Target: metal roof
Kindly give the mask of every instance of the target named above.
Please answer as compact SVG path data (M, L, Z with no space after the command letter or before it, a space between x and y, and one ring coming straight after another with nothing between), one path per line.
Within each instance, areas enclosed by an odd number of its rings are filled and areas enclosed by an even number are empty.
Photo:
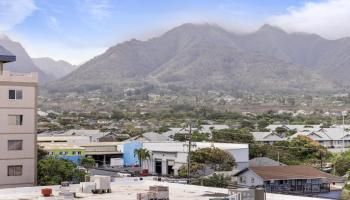
M0 44L0 62L2 62L3 63L16 61L16 56L14 55L2 46Z

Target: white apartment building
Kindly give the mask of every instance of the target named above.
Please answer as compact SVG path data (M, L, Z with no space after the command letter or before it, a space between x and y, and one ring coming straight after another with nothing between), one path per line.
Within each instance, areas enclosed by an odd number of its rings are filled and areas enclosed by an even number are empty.
M0 47L0 188L24 186L31 186L36 184L36 108L37 86L38 78L36 73L21 74L17 74L6 71L5 72L3 67L5 63L11 62L16 60L16 57L1 46Z

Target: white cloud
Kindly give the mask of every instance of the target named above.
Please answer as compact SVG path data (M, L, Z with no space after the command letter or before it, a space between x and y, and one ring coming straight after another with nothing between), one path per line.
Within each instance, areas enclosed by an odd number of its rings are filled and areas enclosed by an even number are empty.
M84 0L83 5L84 8L83 9L87 11L93 18L98 20L102 20L106 18L110 17L111 13L111 4L109 0Z
M289 8L287 14L276 16L271 17L268 21L270 24L278 26L290 32L305 32L318 34L326 38L331 39L336 39L350 36L350 0L328 0L323 2L315 3L309 2L298 8Z
M0 31L6 31L12 29L15 25L20 23L33 13L37 8L33 0L0 0Z

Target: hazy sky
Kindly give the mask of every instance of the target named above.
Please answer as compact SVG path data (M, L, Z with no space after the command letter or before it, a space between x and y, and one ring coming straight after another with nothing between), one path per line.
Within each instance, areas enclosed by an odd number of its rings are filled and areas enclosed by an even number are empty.
M288 31L301 31L319 34L330 39L336 39L341 37L350 36L350 0L0 0L0 30L11 38L22 43L32 57L51 57L55 59L63 59L75 64L79 64L101 53L111 46L118 43L132 38L143 39L158 35L167 30L177 25L188 22L200 23L205 22L220 24L230 29L238 31L252 31L264 23L268 23L279 26Z

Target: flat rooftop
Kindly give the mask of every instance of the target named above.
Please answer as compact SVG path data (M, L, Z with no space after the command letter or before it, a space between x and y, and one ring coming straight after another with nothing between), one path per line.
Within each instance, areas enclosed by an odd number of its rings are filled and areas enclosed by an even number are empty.
M136 200L137 193L143 193L148 191L149 186L160 185L169 186L170 198L172 200L209 200L210 198L214 198L215 194L227 194L228 190L227 189L207 187L188 185L178 184L174 183L160 182L149 180L138 181L136 177L136 182L134 178L120 178L115 180L111 185L112 193L106 194L86 194L78 193L77 195L79 199L86 200L100 200L113 199L132 200ZM24 187L22 188L0 189L0 199L3 200L45 200L43 199L50 200L57 198L43 198L40 194L40 190L46 187ZM267 193L267 200L296 200L294 199L303 200L321 200L321 198L317 198L294 196L289 195L273 194ZM57 195L59 186L52 186L54 195ZM77 189L79 185L71 185L72 190Z

